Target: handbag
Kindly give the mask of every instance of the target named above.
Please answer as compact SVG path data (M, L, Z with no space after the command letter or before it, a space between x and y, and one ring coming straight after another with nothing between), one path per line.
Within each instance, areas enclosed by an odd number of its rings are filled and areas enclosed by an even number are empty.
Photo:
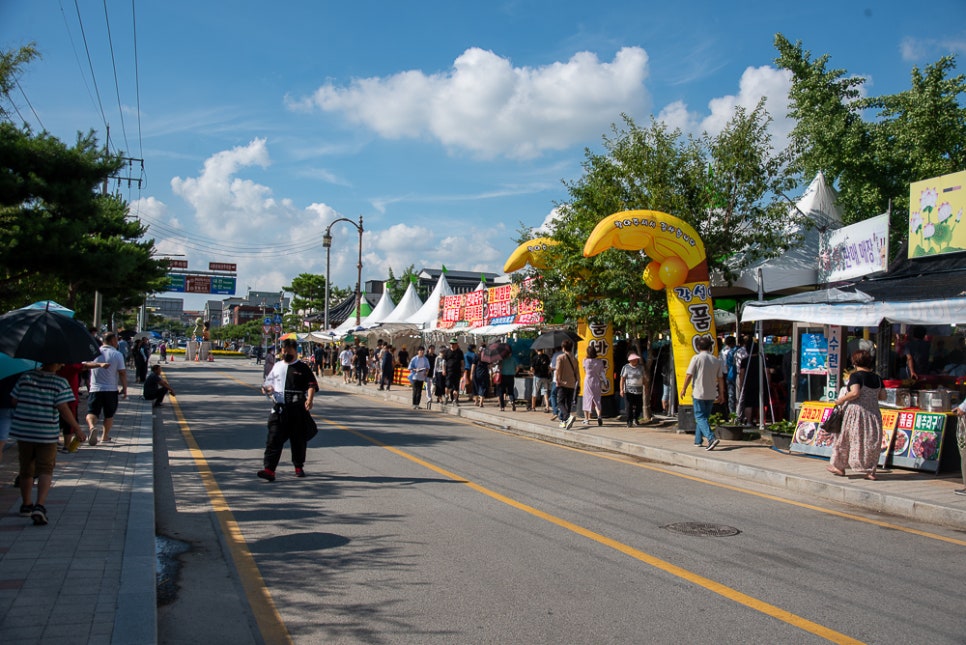
M824 431L831 434L836 434L841 432L844 415L844 406L835 406L832 410L828 417L821 425Z

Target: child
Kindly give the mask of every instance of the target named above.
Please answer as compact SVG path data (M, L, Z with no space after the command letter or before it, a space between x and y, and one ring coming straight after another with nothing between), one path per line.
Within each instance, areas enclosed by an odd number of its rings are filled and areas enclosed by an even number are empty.
M12 420L10 436L18 440L20 486L22 498L20 513L21 517L31 517L35 525L46 525L48 521L45 505L47 495L51 487L60 432L59 417L68 424L79 441L83 442L86 438L69 406L74 396L68 381L55 373L63 367L63 363L46 363L39 369L25 373L14 386L11 397L15 407ZM29 503L35 475L38 480L37 504Z

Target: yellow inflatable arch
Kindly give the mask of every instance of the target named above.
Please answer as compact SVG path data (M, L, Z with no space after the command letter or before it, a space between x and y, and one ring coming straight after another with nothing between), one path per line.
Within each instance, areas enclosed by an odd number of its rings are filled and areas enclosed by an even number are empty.
M694 228L678 218L663 212L647 210L635 210L616 213L599 222L585 243L583 254L589 258L611 248L632 251L644 251L652 260L645 269L642 280L653 290L666 289L676 378L679 385L684 382L687 367L692 357L698 353L695 342L702 337L716 338L707 260L703 243ZM690 394L680 402L691 405Z
M522 269L528 264L537 269L542 269L547 267L543 257L543 253L549 246L558 244L558 242L549 237L542 237L525 242L519 245L511 254L507 260L504 267L504 273L510 273Z

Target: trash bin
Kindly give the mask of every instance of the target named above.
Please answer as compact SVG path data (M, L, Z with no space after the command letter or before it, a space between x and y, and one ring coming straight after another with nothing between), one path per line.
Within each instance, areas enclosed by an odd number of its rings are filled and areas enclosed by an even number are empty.
M696 431L696 424L693 407L692 405L685 405L681 404L678 409L677 422L677 433L692 433Z

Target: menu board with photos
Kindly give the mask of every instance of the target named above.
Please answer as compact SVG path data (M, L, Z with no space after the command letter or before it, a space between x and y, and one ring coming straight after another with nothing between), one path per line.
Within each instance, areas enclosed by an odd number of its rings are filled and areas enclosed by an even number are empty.
M799 414L795 431L790 448L794 452L830 457L835 436L822 429L821 425L828 417L834 407L834 403L828 402L805 402ZM885 466L889 453L889 449L896 434L899 410L882 409L883 433L878 464L881 467Z

